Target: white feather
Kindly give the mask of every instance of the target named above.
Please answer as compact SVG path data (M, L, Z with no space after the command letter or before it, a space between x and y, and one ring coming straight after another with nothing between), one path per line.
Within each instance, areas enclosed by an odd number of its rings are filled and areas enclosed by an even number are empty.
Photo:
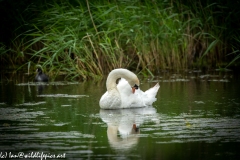
M153 87L144 92L139 88L135 90L135 93L132 92L132 88L128 81L132 82L132 78L136 80L136 75L133 73L125 69L116 69L113 74L111 74L108 78L107 83L107 87L108 89L102 97L101 96L100 103L100 107L104 109L111 109L130 108L141 107L150 106L157 100L156 95L160 87L158 83ZM116 79L121 78L118 83L117 85L116 83ZM117 77L118 73L123 76L121 77Z

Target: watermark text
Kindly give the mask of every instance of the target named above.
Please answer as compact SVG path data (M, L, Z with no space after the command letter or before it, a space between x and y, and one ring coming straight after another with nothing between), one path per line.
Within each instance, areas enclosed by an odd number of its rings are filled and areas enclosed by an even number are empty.
M0 152L0 159L38 159L42 160L53 159L62 159L66 158L66 153L56 154L52 153L36 152L27 152L29 153L21 152L15 152L17 153L9 152Z

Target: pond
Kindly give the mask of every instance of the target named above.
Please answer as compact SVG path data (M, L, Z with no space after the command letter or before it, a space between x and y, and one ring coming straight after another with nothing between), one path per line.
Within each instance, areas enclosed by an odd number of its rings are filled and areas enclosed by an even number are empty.
M34 83L32 79L25 75L6 76L2 76L0 87L0 158L5 158L48 159L52 158L79 159L227 159L237 159L240 155L239 151L240 141L240 99L239 92L240 88L239 75L231 72L217 72L205 73L198 71L188 71L181 74L177 73L163 72L152 79L148 78L140 78L141 82L140 88L144 91L159 82L161 87L157 95L157 101L150 107L132 109L110 110L101 110L99 106L99 100L102 94L106 91L105 80L99 81L72 82L55 80L48 83Z

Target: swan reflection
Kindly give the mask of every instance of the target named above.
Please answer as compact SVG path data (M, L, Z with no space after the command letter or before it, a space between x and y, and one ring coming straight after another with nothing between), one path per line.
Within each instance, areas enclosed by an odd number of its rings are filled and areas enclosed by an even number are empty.
M125 109L109 110L105 110L101 109L100 112L100 116L103 121L107 124L107 134L110 145L113 149L121 151L126 151L132 148L137 145L139 139L140 129L140 125L144 123L144 121L154 119L154 121L158 121L156 118L156 109L152 107L146 107L144 108Z

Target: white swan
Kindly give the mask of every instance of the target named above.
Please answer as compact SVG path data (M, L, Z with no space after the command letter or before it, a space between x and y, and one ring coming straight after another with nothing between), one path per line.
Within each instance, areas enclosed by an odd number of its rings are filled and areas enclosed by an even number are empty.
M107 91L102 96L99 102L100 106L100 108L105 109L114 109L127 108L140 107L151 106L154 101L155 103L156 99L155 97L158 91L159 87L160 87L158 83L153 87L144 92L139 89L139 80L136 75L132 72L126 69L118 68L120 69L115 69L110 72L107 79L106 83Z

